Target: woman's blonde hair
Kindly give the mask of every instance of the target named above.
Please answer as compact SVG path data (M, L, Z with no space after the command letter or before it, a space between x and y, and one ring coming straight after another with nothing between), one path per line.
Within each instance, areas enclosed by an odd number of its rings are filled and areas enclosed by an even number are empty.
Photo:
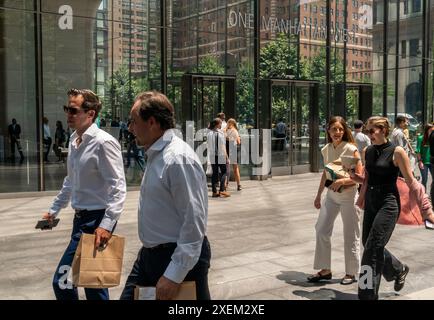
M236 120L232 118L230 118L227 122L227 126L231 125L238 131Z
M376 127L381 129L385 129L385 137L387 138L389 135L391 126L389 120L385 117L377 116L373 116L369 118L366 123L366 127L371 124L372 125Z

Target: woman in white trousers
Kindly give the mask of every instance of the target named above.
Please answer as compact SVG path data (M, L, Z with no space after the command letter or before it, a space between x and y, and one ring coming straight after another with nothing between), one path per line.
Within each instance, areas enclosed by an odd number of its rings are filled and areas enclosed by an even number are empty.
M355 199L357 191L357 185L349 178L340 178L333 181L328 181L326 173L324 170L319 186L317 195L314 202L315 208L320 209L318 219L315 227L316 233L316 245L314 263L314 269L321 269L318 272L308 277L308 282L318 282L322 280L329 280L332 278L331 263L331 239L334 223L340 211L342 217L344 238L345 270L346 273L340 282L344 285L351 284L356 281L356 275L359 271L360 261L360 214L355 206ZM327 128L327 134L328 144L321 150L325 165L330 163L336 160L342 156L351 156L361 158L356 146L350 129L342 117L336 116L329 121ZM362 166L360 160L355 168L355 172L362 173ZM324 200L321 202L321 195L327 184L328 190Z

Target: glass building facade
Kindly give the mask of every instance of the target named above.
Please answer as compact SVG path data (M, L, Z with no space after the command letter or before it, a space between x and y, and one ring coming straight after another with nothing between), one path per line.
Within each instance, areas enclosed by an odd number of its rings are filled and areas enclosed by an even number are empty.
M57 121L67 124L62 108L67 99L66 92L69 88L90 88L98 94L103 102L100 127L119 137L121 129L116 123L126 122L133 99L141 91L153 89L166 93L175 106L177 127L185 133L189 129L185 121L194 121L194 132L206 127L218 112L226 112L226 118L236 118L241 134L249 136L253 129L271 129L271 175L316 171L321 165L318 149L324 144L324 126L330 115L342 115L351 123L356 119L365 119L371 115L386 115L392 120L400 113L408 114L410 121L410 135L413 140L421 125L433 119L433 64L432 39L434 35L434 1L426 0L262 0L255 1L229 0L0 0L0 192L58 190L66 173L66 166L53 151ZM21 163L17 145L12 145L8 128L15 118L21 129L21 147L25 160ZM141 169L133 160L126 170L128 185L139 185L141 180ZM45 151L43 117L47 118L53 142L48 151L48 162L43 160ZM242 175L249 177L253 164L241 164ZM286 130L283 138L277 129L278 122L284 122ZM123 138L122 143L126 159L128 147Z

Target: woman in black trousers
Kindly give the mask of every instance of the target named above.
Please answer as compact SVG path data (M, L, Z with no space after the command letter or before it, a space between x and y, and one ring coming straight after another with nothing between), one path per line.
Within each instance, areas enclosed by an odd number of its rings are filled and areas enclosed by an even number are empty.
M366 128L373 144L366 149L365 156L365 162L367 174L367 186L364 205L364 216L362 238L364 250L361 262L358 295L360 300L377 300L382 274L387 281L395 281L394 286L395 291L400 291L403 287L410 268L401 262L385 248L393 232L400 213L400 198L396 184L399 171L403 174L405 180L410 189L414 180L409 159L404 149L391 143L388 139L390 125L387 118L375 116L368 119ZM360 182L360 176L352 172L351 176L356 182ZM432 210L430 208L429 220L433 220Z

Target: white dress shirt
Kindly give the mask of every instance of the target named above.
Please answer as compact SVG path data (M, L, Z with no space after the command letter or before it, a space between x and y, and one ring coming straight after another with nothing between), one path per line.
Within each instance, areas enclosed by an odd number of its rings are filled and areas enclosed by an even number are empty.
M155 142L146 152L148 158L145 172L142 180L138 212L138 225L139 237L144 247L149 248L166 243L177 243L177 246L165 271L164 276L174 282L181 283L187 274L197 262L200 256L203 241L206 231L208 208L208 197L206 176L198 157L192 148L176 135L173 130L167 130L162 137Z
M61 209L66 207L71 199L72 209L81 210L96 210L105 209L105 215L99 226L109 231L112 230L122 211L124 202L126 197L126 186L121 149L119 143L113 136L102 130L101 131L94 122L85 132L82 136L82 141L77 147L77 140L78 136L76 132L72 134L68 152L67 171L67 175L64 180L63 187L55 199L49 211L50 214L57 215Z
M44 132L44 139L46 139L51 138L51 133L50 128L48 124L44 124L43 126Z
M213 164L226 164L226 141L224 132L221 130L210 130L207 134L207 151L209 162ZM216 162L216 155L217 157L217 163Z

